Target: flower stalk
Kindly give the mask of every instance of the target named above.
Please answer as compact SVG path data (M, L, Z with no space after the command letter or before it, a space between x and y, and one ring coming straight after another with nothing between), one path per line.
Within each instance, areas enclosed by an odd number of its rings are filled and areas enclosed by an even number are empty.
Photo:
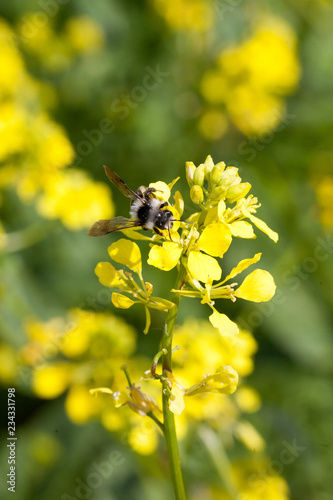
M176 431L174 413L170 411L169 406L170 390L167 377L165 377L162 383L163 391L162 397L163 405L164 427L163 428L171 474L175 496L175 500L186 500L185 492L180 464L179 452ZM171 300L175 306L168 311L166 318L162 341L162 349L166 350L162 360L163 373L172 372L172 349L173 333L180 300L180 295L173 293ZM186 270L181 265L176 282L175 287L177 289L181 286L186 274Z
M182 220L185 204L179 190L174 195L174 206L169 203L172 188L178 178L167 185L161 181L150 184L151 196L156 206L160 204L159 215L163 214L163 207L167 206L174 218L168 229L159 230L152 238L143 237L133 229L123 229L128 239L122 238L110 245L107 251L113 261L124 266L129 270L118 269L108 262L100 262L96 267L95 272L104 286L117 289L111 296L112 304L121 309L127 309L137 304L144 306L146 315L145 335L149 332L151 322L150 309L156 309L167 314L159 352L154 356L150 370L145 370L146 380L159 380L162 384L162 411L151 395L141 391L140 385L132 383L127 369L123 368L129 385L127 393L110 390L117 407L125 405L140 416L152 418L164 435L174 492L175 500L186 500L181 468L174 416L183 413L187 398L203 393L232 394L236 390L239 379L237 371L231 364L219 364L202 379L186 388L174 377L172 361L174 329L181 297L198 298L211 309L209 320L215 331L221 335L225 343L230 342L233 348L231 339L240 333L238 325L215 307L216 299L228 299L234 302L239 299L255 302L267 302L274 295L276 287L272 276L265 270L255 269L242 280L235 282L235 277L260 261L261 253L241 260L226 274L219 261L228 250L234 238L252 239L256 237L253 226L264 232L274 241L278 241L278 235L267 226L265 222L254 215L260 206L257 199L248 193L251 187L250 183L242 183L236 167L228 167L222 162L215 164L209 155L205 162L197 167L191 161L186 164L186 173L192 202L201 208ZM151 241L147 264L166 272L178 268L178 275L169 300L154 296L154 284L144 281L142 273L142 260L140 248L132 239L143 239ZM237 495L230 481L231 469L224 454L211 446L212 458L223 482L232 499ZM125 220L128 226L138 227L138 221ZM162 371L156 372L161 360ZM163 424L158 418L163 412Z

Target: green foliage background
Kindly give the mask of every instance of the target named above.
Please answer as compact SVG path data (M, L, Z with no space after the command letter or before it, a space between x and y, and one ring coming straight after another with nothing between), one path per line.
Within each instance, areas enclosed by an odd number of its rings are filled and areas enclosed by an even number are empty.
M210 153L214 160L237 166L244 181L249 181L262 204L261 216L281 236L276 246L264 234L246 243L249 255L262 250L264 267L272 273L278 286L278 299L263 305L226 304L226 312L234 320L241 318L255 326L254 333L259 345L255 370L249 381L260 393L263 403L261 410L251 418L266 440L271 460L277 460L286 440L304 447L293 463L284 466L283 473L290 487L292 499L332 500L333 430L332 363L333 355L332 319L333 291L332 236L320 221L320 207L316 193L316 179L332 175L332 113L333 99L332 30L333 12L330 2L294 0L230 2L222 20L217 15L213 27L199 40L196 35L171 30L149 1L140 2L113 0L72 0L61 6L52 21L59 32L68 17L85 14L98 22L106 32L106 45L95 57L78 59L55 75L28 52L24 56L30 73L54 87L60 104L52 111L54 119L64 126L75 148L99 127L103 118L111 119L116 128L104 135L85 157L81 155L80 167L89 172L94 179L107 183L102 166L106 164L119 173L133 188L157 180L169 182L178 175L182 176L178 189L185 193L184 162L190 160L197 165ZM208 141L198 133L197 122L204 103L199 91L202 74L212 66L220 50L248 36L252 20L263 11L284 18L296 31L302 74L298 89L286 100L288 121L270 134L257 137L255 142L232 126L218 141ZM16 500L61 498L65 492L74 496L76 477L84 478L86 469L93 460L99 461L112 449L121 449L127 464L88 498L101 500L171 498L166 474L154 477L154 458L138 458L122 442L117 442L97 423L76 427L65 415L62 398L52 401L37 400L28 390L17 393L18 456ZM71 232L58 222L48 223L39 218L34 207L23 204L11 189L3 193L2 220L7 233L19 230L37 221L48 235L32 246L1 256L1 334L3 342L18 348L24 341L21 320L31 313L44 320L63 314L71 307L105 308L94 301L101 289L93 271L97 262L106 259L106 247L119 236L89 240L85 231ZM65 452L61 461L53 460L39 467L29 460L28 450L39 445L33 438L37 429L55 434ZM131 93L147 74L147 67L167 73L160 83L132 108L125 107L127 115L123 120L116 101ZM0 14L14 26L23 14L43 10L43 2L15 0L0 5ZM1 417L3 425L1 452L1 491L6 499L5 476L7 469L5 449L7 387L1 388ZM157 282L156 295L166 296L174 277L146 268L146 280ZM185 470L189 482L200 468L203 457L198 442ZM113 190L116 214L127 214L129 201ZM143 314L133 309L125 312L127 321L140 328L145 324ZM180 321L188 315L204 315L205 311L184 300ZM242 244L233 247L226 264L231 266L242 257ZM142 351L155 352L158 342L157 336L143 339ZM153 318L155 329L161 328L161 318L157 313Z

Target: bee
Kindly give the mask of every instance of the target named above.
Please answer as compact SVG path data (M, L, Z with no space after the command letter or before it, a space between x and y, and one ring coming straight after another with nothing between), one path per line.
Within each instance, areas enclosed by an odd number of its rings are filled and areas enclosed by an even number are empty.
M104 165L105 172L110 181L117 187L122 194L131 199L130 214L130 218L126 218L121 216L95 222L88 232L88 236L100 236L124 229L136 227L140 227L145 230L150 229L161 236L161 230L168 230L171 241L171 235L170 231L176 219L174 217L171 211L163 208L168 206L167 202L159 200L152 195L157 191L155 188L142 186L135 192L127 186L125 182L114 172Z

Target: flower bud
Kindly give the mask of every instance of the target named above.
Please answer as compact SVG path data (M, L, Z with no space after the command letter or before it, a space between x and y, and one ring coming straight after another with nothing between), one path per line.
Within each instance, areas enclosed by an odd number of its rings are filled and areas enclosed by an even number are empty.
M200 164L196 169L194 173L193 180L194 184L202 187L204 183L205 177L205 168L204 164Z
M225 164L224 162L220 162L214 166L211 172L210 176L210 180L211 184L216 185L221 181L221 177L223 172L225 168Z
M190 191L190 196L193 203L199 204L203 202L204 198L204 196L202 188L198 185L193 185Z
M222 173L219 184L224 186L227 188L233 184L234 184L237 179L239 184L241 180L241 179L238 174L238 168L234 167L227 167L227 169Z
M193 162L186 162L186 177L189 184L192 185L193 183L193 176L196 169L196 168Z
M211 156L209 154L206 159L204 163L204 167L205 179L208 180L209 180L209 175L212 170L214 166L214 163Z
M209 196L211 200L217 200L219 201L225 199L226 189L224 186L216 186L212 191Z
M245 197L251 188L251 184L246 182L230 186L227 191L226 195L226 199L228 203L233 203L238 200Z

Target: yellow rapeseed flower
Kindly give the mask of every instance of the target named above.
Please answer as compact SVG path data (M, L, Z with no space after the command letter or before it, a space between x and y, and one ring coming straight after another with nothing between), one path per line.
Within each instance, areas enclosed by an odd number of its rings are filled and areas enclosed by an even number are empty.
M199 129L204 136L211 140L219 139L225 132L227 128L226 114L241 132L247 135L254 135L272 131L283 121L286 109L284 100L285 96L293 92L297 85L300 77L300 67L297 54L296 37L291 27L283 20L276 17L267 17L263 16L254 24L252 36L235 46L223 50L220 54L215 66L204 74L201 84L201 91L209 106L214 105L214 111L206 110L201 117L198 124Z
M143 280L141 254L138 244L128 239L120 238L109 247L108 252L113 261L128 269L118 269L109 263L100 262L94 270L102 284L118 290L112 292L112 302L116 307L125 309L137 304L143 304L146 314L145 334L150 328L150 308L167 312L163 348L155 356L150 368L144 371L144 381L159 380L163 385L163 411L170 411L183 419L183 431L186 432L186 412L197 420L211 418L212 411L220 415L219 404L211 397L211 393L224 394L223 407L234 423L239 413L242 401L238 405L226 397L235 392L239 382L239 376L247 376L253 369L253 355L256 350L256 343L250 333L243 330L216 306L216 300L222 298L234 301L240 298L256 302L268 301L274 294L276 288L272 277L266 270L256 269L243 279L240 285L233 279L260 261L261 253L243 259L223 276L221 260L232 244L233 238L255 238L253 225L276 242L279 236L255 215L260 206L257 198L250 194L251 184L242 181L237 168L221 162L215 164L209 155L197 168L193 162L186 162L186 176L190 189L190 196L197 210L185 216L186 220L175 223L170 231L165 231L141 239L150 243L148 264L166 272L177 268L178 276L171 301L153 296L153 285ZM208 321L203 327L192 326L189 330L188 341L181 336L179 359L174 355L175 371L171 371L170 354L173 325L179 301L182 297L198 298L212 310ZM130 396L123 391L112 393L116 407L127 405L137 414L151 417L161 429L167 422L160 422L154 413L159 409L153 398L130 382L129 376L125 370L129 385ZM178 218L186 209L182 195L178 191L174 197L175 205L170 205L171 191L177 179L169 184L159 181L149 185L155 189L153 197L168 204L168 209ZM254 443L256 435L245 424L237 430L239 439ZM195 415L196 409L189 396L205 397L205 409ZM139 239L137 230L125 231L128 238ZM109 425L113 425L113 417L108 414ZM198 377L198 365L202 371ZM259 436L255 444L259 448ZM232 432L236 435L235 424ZM163 358L162 367L158 365ZM251 403L247 405L250 412Z

